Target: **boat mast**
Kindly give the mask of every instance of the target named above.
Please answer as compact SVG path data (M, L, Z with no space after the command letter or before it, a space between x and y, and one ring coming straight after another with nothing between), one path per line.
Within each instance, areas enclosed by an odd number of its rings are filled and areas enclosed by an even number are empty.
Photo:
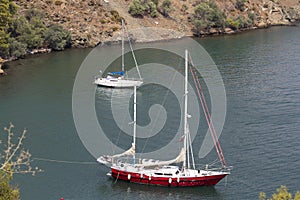
M122 18L122 73L126 73L124 71L124 21ZM123 74L122 76L124 76Z
M187 123L187 113L188 89L188 52L189 51L185 50L185 77L184 94L184 126L184 148L187 154L187 148L188 148L187 144L188 140ZM186 162L186 158L185 157L183 164L183 168L185 169L187 164Z
M134 86L134 114L133 119L134 117L133 133L133 142L132 146L134 147L135 150L136 142L136 86ZM135 155L134 153L133 160L133 165L135 162Z

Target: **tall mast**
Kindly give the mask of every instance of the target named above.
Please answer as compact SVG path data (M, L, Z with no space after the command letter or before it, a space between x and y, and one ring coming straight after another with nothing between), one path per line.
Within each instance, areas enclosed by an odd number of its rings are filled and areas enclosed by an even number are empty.
M122 18L122 72L124 72L124 21Z
M134 147L135 150L136 142L136 86L134 86L134 114L133 119L134 117L133 133L133 142L132 146ZM133 157L133 160L135 160L135 154Z
M188 90L188 52L189 51L185 50L185 77L184 94L184 150L185 148L187 154L188 150L187 152L188 144L187 146L188 141L187 120L187 112ZM183 166L185 169L186 167L186 159L184 159Z

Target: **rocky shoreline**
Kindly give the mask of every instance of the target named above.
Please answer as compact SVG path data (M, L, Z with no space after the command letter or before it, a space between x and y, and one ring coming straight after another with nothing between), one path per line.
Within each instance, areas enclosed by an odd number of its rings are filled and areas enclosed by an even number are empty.
M25 0L15 0L16 4L20 7L19 13L21 14L27 9L36 9L43 10L45 14L45 24L57 23L70 32L72 37L72 46L78 48L93 47L100 43L105 43L111 41L115 41L118 36L121 29L120 18L124 19L129 30L136 30L143 29L143 33L139 31L138 35L145 39L137 39L137 41L144 42L171 38L173 34L172 31L181 33L175 35L174 39L181 35L190 36L194 34L193 30L194 26L193 21L195 6L200 2L197 0L191 0L187 2L175 0L170 0L172 4L172 9L167 17L160 15L154 18L147 15L139 18L133 17L127 12L131 1L123 0L90 0L86 1L66 0L33 0L29 3ZM300 5L298 0L239 0L244 2L243 8L237 8L236 3L238 0L234 1L228 1L214 0L226 17L234 20L239 16L247 18L249 13L254 17L252 26L244 30L260 28L265 28L276 25L289 25L300 19ZM243 27L235 28L226 27L228 28L213 28L201 31L200 36L224 34L230 34L243 31ZM163 34L155 32L155 28L165 29ZM153 36L144 30L149 29ZM185 6L185 10L181 9Z
M38 8L46 12L45 24L50 24L54 22L59 24L65 29L71 32L73 48L79 48L94 47L98 45L109 45L121 42L121 26L119 22L121 18L125 19L126 24L129 36L133 42L152 42L166 40L176 39L188 36L195 36L195 32L192 31L192 25L191 20L193 16L194 5L197 1L191 0L186 11L180 11L183 2L178 2L171 0L174 4L177 3L168 18L160 16L154 19L148 16L141 18L134 18L128 14L129 1L119 0L111 1L93 0L80 2L63 0L55 1L33 0L30 4L25 0L15 0L16 4L20 7L19 14L23 13L25 9ZM221 35L227 35L241 33L246 31L277 26L287 26L296 25L300 17L300 4L296 2L298 0L266 0L260 1L257 0L245 1L245 5L243 10L237 10L233 2L221 1L216 0L219 7L224 10L225 15L232 18L239 16L246 16L249 12L256 16L252 26L245 28L239 28L235 29L231 27L221 28L212 28L201 30L197 36L202 37ZM52 49L38 49L28 52L28 54L49 53ZM1 67L6 62L14 60L16 58L11 58L7 60L0 59L0 75L5 73Z
M163 41L170 40L179 39L185 37L190 37L194 35L187 35L177 31L173 30L151 27L147 27L143 28L131 30L128 31L128 34L131 40L136 43L143 43ZM223 30L215 29L210 29L210 31L204 32L202 33L201 37L206 37L222 35L242 34L243 32L255 30L260 29L264 29L269 28L275 26L297 26L300 20L296 20L292 23L267 24L266 25L254 27L238 30L234 30L227 28ZM93 47L100 45L101 46L117 44L121 43L121 32L116 32L113 36L98 43ZM7 75L2 68L6 62L14 61L17 58L4 59L0 57L0 75ZM49 53L53 51L50 49L35 49L27 53L29 55L45 53ZM79 47L82 48L90 48L90 46L85 47ZM77 46L72 48L78 48Z

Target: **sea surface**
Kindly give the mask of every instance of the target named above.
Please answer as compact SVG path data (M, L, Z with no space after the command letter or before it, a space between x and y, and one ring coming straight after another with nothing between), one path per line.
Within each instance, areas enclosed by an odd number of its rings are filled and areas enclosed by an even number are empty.
M0 77L0 127L8 126L11 121L15 126L14 131L16 138L25 127L29 131L22 147L30 150L33 159L32 166L37 166L44 171L33 176L29 175L14 175L13 184L19 186L22 200L43 199L53 200L63 198L72 200L113 199L205 199L222 200L243 199L247 200L258 199L259 192L264 191L269 197L280 185L286 185L293 194L300 188L300 26L293 27L274 27L269 29L257 30L235 35L196 39L206 50L213 59L222 78L226 94L226 116L220 141L228 166L232 166L231 174L214 187L172 188L138 185L106 178L107 168L96 163L95 158L83 142L73 118L72 102L73 88L77 73L87 56L98 51L90 49L74 49L48 54L31 56L8 64L7 76ZM167 116L166 126L157 121L158 126L163 126L164 135L138 139L137 152L147 152L168 144L178 129L180 121L180 112L177 108L181 100L175 98L174 93L168 92L167 88L156 85L145 85L138 89L138 125L142 127L150 123L152 114L161 111L160 103L164 108L162 114L170 112ZM132 115L132 92L129 88L115 94L113 89L96 88L92 83L93 77L86 81L94 96L96 115L100 125L105 127L106 134L112 143L124 149L130 147L130 136L122 133L114 121L114 116L110 113L112 94L115 99L129 98L128 107L123 107L117 100L114 105L114 112L121 113L128 111L128 116ZM195 147L195 159L197 163L205 164L217 158L213 149L205 158L198 159L199 147L207 129L204 118L200 117L198 134L193 143ZM173 65L178 72L183 73L183 60L175 60ZM112 50L117 52L120 46L102 47L99 53ZM136 56L139 62L149 58L141 50ZM153 59L161 59L162 55L153 53L149 56ZM85 129L87 133L97 132L92 126ZM4 131L1 131L2 144L5 143ZM204 87L207 95L211 91ZM83 98L84 92L78 96ZM175 40L170 42L175 43L180 42ZM151 105L157 105L152 110ZM126 129L130 130L130 123ZM212 104L208 99L208 105Z

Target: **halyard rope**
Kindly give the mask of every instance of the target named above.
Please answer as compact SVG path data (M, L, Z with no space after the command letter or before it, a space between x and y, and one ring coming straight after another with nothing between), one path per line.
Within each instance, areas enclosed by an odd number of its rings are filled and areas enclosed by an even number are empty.
M35 160L49 162L61 163L68 164L79 164L88 165L97 164L97 162L93 162L77 161L73 161L59 160L51 159L43 158L39 158L36 157L32 159Z

